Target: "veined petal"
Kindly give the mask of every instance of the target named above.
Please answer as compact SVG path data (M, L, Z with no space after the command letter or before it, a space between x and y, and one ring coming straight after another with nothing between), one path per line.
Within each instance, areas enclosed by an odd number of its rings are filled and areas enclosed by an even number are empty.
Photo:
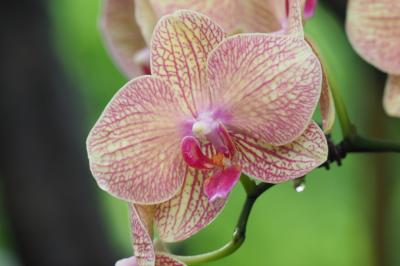
M156 261L155 266L186 266L185 264L175 259L170 255L165 253L158 253L156 257Z
M303 6L301 1L299 0L288 0L288 19L286 33L295 37L298 37L302 39L304 38L303 21Z
M154 206L142 205L131 204L129 209L131 226L133 237L133 244L135 255L137 265L144 266L154 266L156 259L152 240L153 234L152 228L153 224L154 210Z
M103 34L103 37L111 54L122 71L129 77L133 77L144 74L142 67L135 62L135 54L145 47L145 44L138 26L135 21L134 16L134 4L133 0L104 0L101 18L101 30Z
M198 13L191 11L179 11L173 14L163 17L157 25L154 31L151 48L151 66L152 74L158 76L167 81L171 88L177 93L181 106L185 108L187 113L195 116L198 110L209 107L209 103L212 101L210 91L207 85L206 74L206 61L209 53L224 37L224 33L220 27L208 18Z
M135 256L118 261L115 266L185 266L185 264L175 259L169 254L162 252L155 252L155 248L153 244L153 225L154 211L157 205L143 205L131 204L129 209L131 225L133 237L133 244Z
M232 120L223 122L229 130L233 128L237 129L241 132L251 132L256 139L262 139L271 144L282 145L290 142L301 135L308 125L320 97L322 80L322 72L320 62L308 44L302 39L284 35L270 34L241 34L226 39L210 54L208 62L208 76L214 99L219 99L219 108L224 108L232 112Z
M382 0L378 1L370 0L350 0L348 6L346 24L346 30L351 43L356 51L368 62L385 72L393 74L400 74L400 1L396 0Z
M242 16L238 12L240 11L239 6L244 7L242 1L236 0L150 0L152 7L153 5L154 10L159 17L169 14L181 9L186 9L196 11L210 17L214 21L220 25L227 32L233 32L238 30L239 22L237 18Z
M284 1L266 0L267 1L254 0L249 0L245 1L241 0L150 0L158 17L168 14L180 9L189 9L199 12L208 16L222 27L226 33L251 32L270 32L279 30L281 25L280 24L281 19L285 16L285 5L280 3Z
M224 206L226 200L220 199L210 203L203 189L205 178L209 175L209 171L201 171L188 167L185 182L182 191L172 199L157 206L155 214L155 223L161 240L168 242L173 242L186 239L206 226L213 221L220 212Z
M272 146L251 136L233 132L233 138L238 147L239 155L239 162L243 172L259 180L270 183L279 183L305 175L312 170L327 160L328 150L326 139L321 129L312 121L301 136L289 144L281 146Z
M179 191L183 183L186 166L180 153L180 138L177 125L180 118L177 108L177 101L172 91L162 80L149 76L144 76L130 81L115 95L89 134L87 145L91 170L100 187L119 198L136 203L153 204L170 199Z
M393 75L389 75L386 85L384 95L384 106L385 110L389 115L397 117L400 117L400 75L397 76Z

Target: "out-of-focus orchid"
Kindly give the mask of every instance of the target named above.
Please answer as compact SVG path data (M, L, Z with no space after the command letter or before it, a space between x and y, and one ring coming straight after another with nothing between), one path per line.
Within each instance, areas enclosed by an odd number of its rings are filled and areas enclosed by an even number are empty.
M293 1L287 34L242 34L227 38L221 28L210 19L195 12L181 11L165 17L156 26L151 47L151 64L152 76L144 76L131 80L116 94L101 116L89 135L87 143L91 169L100 187L121 199L140 204L157 204L169 200L181 192L186 182L195 187L193 180L197 179L205 187L183 196L193 197L206 192L210 205L220 198L225 199L242 172L263 182L278 183L304 175L326 160L327 148L325 137L317 125L310 121L320 96L322 79L321 65L310 47L304 39L299 5L297 1Z
M179 9L188 9L200 12L210 17L215 21L228 33L251 32L270 32L282 30L287 25L288 17L288 0L283 0L279 1L273 0L180 0L104 0L103 11L101 22L101 26L104 38L111 53L120 69L130 78L145 74L149 74L149 61L150 54L146 44L150 43L152 33L155 25L162 16L173 12ZM310 18L313 14L318 0L302 0L304 8L304 18ZM136 14L136 21L133 15Z
M387 81L384 96L384 108L389 115L400 117L400 0L382 0L378 1L368 0L349 0L346 25L347 34L354 48L365 60L384 72L388 73L389 77Z

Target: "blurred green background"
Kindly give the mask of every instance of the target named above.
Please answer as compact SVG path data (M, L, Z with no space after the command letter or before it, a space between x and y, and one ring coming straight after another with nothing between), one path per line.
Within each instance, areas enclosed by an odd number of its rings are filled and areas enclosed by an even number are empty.
M260 197L254 208L249 221L246 241L240 250L231 256L207 265L258 265L285 266L298 265L365 266L380 265L383 256L389 265L400 265L400 256L397 252L400 246L400 184L398 179L400 167L400 156L392 154L369 155L365 154L356 155L350 154L340 167L333 165L331 170L318 169L307 176L307 189L302 193L295 193L292 183L275 186ZM84 100L87 131L93 125L100 113L116 91L127 81L114 65L104 48L98 28L100 0L59 0L50 2L54 42L70 79L78 87ZM321 3L313 20L307 22L306 31L334 72L329 74L337 80L351 116L359 131L368 136L399 140L400 121L388 118L383 112L381 102L384 81L384 77L355 54L347 40L341 20L328 8ZM221 246L229 240L244 199L242 187L237 186L221 216L210 226L194 237L172 247L181 254L195 254L212 250ZM131 256L132 251L126 204L109 196L99 189L98 194L113 245L121 257ZM14 260L13 241L7 230L7 219L0 209L0 265L11 265ZM340 130L336 124L333 136L340 141Z

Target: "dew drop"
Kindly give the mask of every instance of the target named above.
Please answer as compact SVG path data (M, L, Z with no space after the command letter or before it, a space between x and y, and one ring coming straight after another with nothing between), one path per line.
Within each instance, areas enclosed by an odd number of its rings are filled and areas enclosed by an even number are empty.
M298 178L293 181L295 191L299 193L304 191L306 187L305 181L305 177L304 176L299 178Z
M300 183L302 184L297 184L299 185L295 186L295 191L301 193L299 192L303 192L305 189L306 188L305 183Z

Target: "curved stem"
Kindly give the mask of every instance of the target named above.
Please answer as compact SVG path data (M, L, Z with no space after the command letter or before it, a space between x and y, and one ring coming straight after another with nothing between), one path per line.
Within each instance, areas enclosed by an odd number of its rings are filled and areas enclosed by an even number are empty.
M253 191L254 190L255 190L257 185L254 180L252 180L246 175L241 173L240 180L245 191L247 195Z
M246 175L242 173L241 177L241 181L246 191L247 196L240 215L235 228L232 239L226 244L222 247L214 251L207 253L199 255L191 256L180 256L174 255L175 258L189 265L197 265L217 260L227 256L233 253L240 248L244 241L246 232L247 224L252 208L258 197L264 192L268 189L273 186L273 184L263 183L257 184Z
M357 135L356 134L353 138L349 139L349 143L348 152L354 152L352 153L363 152L400 152L400 143L396 143L377 139L371 139L367 138Z

